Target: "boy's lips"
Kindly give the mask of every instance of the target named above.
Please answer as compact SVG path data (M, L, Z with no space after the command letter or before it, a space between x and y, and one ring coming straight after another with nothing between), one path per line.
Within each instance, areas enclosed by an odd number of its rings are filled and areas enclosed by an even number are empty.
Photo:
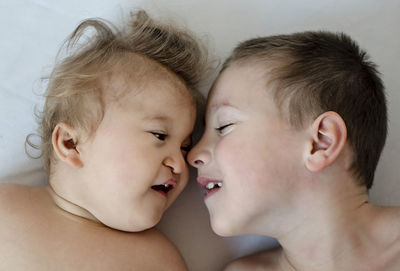
M202 188L205 189L206 193L204 196L204 199L206 199L222 188L223 181L206 177L199 177L198 176L197 181Z
M160 193L165 196L166 196L168 192L172 190L177 184L177 181L174 179L172 178L161 184L151 186L152 189Z

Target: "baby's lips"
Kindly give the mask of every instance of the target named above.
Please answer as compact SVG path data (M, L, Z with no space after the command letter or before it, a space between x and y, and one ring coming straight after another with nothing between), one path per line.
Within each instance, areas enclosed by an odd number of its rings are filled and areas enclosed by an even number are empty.
M171 178L172 179L169 179L165 182L161 184L151 186L151 188L155 190L166 194L170 191L177 185L177 181L175 179Z
M177 180L173 178L170 178L172 179L168 179L165 183L164 181L163 185L172 185L170 186L175 187L177 184Z

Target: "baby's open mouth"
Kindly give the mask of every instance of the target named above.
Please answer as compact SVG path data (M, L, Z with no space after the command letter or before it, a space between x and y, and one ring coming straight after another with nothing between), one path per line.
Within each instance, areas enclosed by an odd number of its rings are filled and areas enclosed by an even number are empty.
M159 185L154 185L150 187L155 190L164 194L166 194L175 187L171 184L161 184Z

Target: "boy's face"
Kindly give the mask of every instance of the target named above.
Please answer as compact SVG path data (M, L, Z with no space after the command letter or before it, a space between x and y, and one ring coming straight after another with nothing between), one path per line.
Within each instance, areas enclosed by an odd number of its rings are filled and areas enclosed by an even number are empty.
M212 227L216 233L224 236L251 233L257 233L261 221L267 220L272 224L278 221L279 217L290 205L291 195L296 189L296 178L301 170L301 141L302 133L294 131L282 118L272 98L271 89L267 84L265 68L255 65L244 65L232 64L219 77L209 95L206 114L206 126L204 134L199 143L189 153L188 160L193 166L198 168L198 181L201 186L211 188L205 196L205 202L209 210ZM222 185L219 189L217 183Z
M189 175L185 159L187 149L191 143L191 135L195 120L196 111L186 88L173 77L160 79L155 75L150 77L138 91L135 85L126 80L115 80L112 85L117 89L127 83L131 91L122 97L114 98L109 95L105 110L104 118L93 136L81 145L81 157L84 165L81 170L84 175L84 181L81 185L82 206L90 212L103 223L113 228L128 231L140 231L151 227L158 223L163 213L179 195L187 183Z

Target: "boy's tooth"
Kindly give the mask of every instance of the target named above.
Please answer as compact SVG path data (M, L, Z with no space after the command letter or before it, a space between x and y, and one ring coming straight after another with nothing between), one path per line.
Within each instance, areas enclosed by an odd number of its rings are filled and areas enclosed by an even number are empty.
M206 186L207 189L213 189L215 185L213 182L209 182Z
M213 182L209 182L208 184L207 182L206 188L210 190L216 187L217 186L219 188L223 187L222 186L222 182L215 183Z

